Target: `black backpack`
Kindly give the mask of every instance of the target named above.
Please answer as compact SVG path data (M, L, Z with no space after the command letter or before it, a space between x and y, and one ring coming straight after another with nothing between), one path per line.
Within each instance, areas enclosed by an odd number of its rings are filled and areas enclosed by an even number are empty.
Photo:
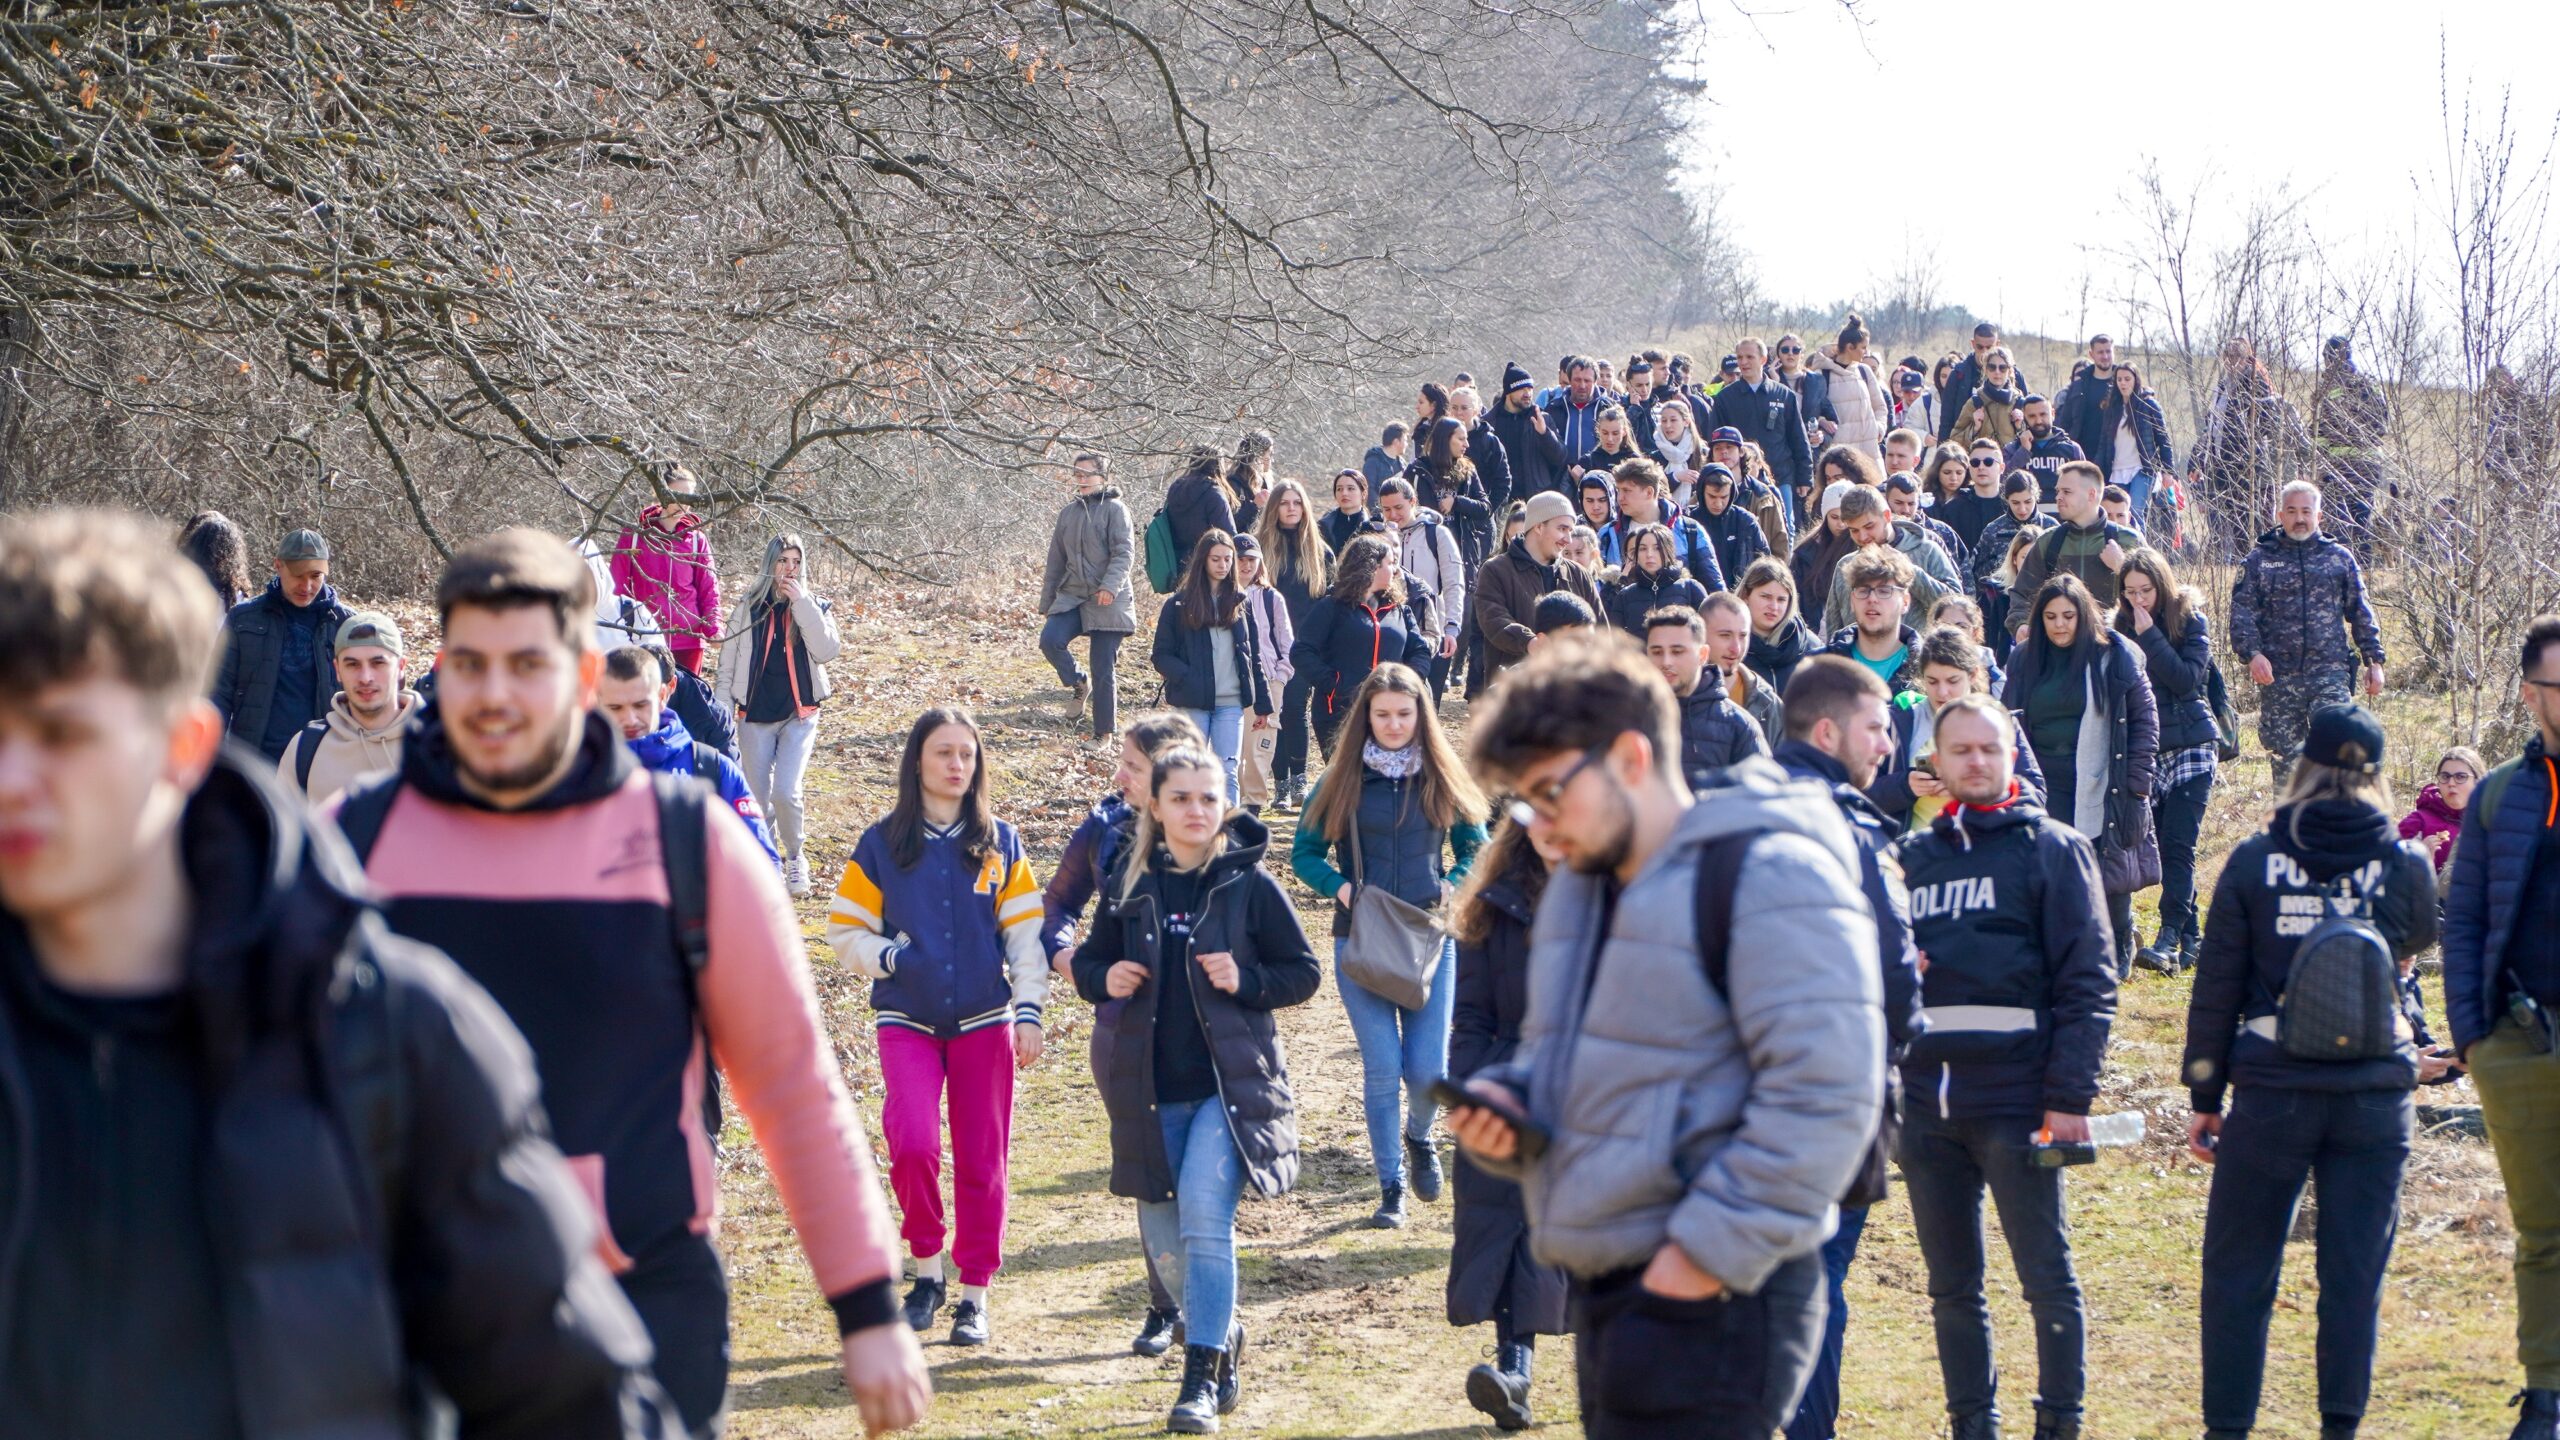
M2350 914L2334 903L2297 945L2276 1010L2277 1040L2285 1055L2312 1061L2361 1061L2391 1058L2397 1051L2404 1022L2397 964L2388 942L2372 924L2370 901L2356 896L2350 875L2340 875L2329 894L2353 907Z
M1695 934L1703 969L1718 998L1728 1001L1729 949L1734 897L1749 844L1763 832L1743 832L1717 838L1703 847L1694 884ZM1846 1209L1878 1204L1888 1195L1888 1174L1901 1127L1899 1111L1889 1082L1875 1132L1839 1204Z
M312 721L291 743L294 755L293 765L297 788L307 795L310 777L320 745L325 738L329 723L325 719Z

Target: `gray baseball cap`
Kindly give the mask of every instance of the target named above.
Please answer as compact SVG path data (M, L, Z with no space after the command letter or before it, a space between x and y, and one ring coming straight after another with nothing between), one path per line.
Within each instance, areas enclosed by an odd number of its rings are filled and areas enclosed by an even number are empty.
M361 611L352 615L342 623L335 635L333 654L341 654L351 648L374 646L384 649L394 656L405 658L405 645L396 621L388 614L377 611Z
M330 548L325 538L315 530L303 528L294 530L285 535L278 547L275 558L286 562L315 561L328 562L331 558Z

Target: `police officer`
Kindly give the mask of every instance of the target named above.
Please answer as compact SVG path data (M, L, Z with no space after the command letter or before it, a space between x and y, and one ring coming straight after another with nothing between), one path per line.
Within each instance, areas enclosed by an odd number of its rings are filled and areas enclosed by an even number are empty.
M1902 1064L1906 1114L1899 1155L1928 1281L1953 1440L1992 1440L1999 1434L1989 1318L1983 1292L1981 1193L1989 1189L2035 1323L2038 1357L2035 1440L2078 1440L2084 1390L2084 1314L2065 1227L2063 1171L2040 1164L2035 1142L2083 1143L2115 1005L2114 943L2095 857L2086 839L2051 817L2015 782L2012 717L1986 696L1960 696L1938 712L1935 729L1937 768L1954 801L1927 829L1899 843L1922 974L1923 1029Z
M2195 1112L2188 1130L2192 1152L2214 1169L2202 1245L2202 1405L2209 1440L2243 1440L2256 1424L2268 1333L2288 1238L2305 1184L2318 1175L2318 1402L2321 1440L2354 1440L2369 1396L2382 1287L2396 1232L2400 1190L2414 1127L2413 1089L2446 1073L2448 1057L2421 1053L2423 1013L2409 993L2388 1047L2362 1047L2346 1058L2306 1058L2283 1043L2277 1009L2304 941L2345 900L2353 900L2403 968L2437 937L2436 889L2431 855L2398 835L2382 770L2384 727L2362 706L2337 706L2312 716L2303 754L2267 828L2234 848L2216 884L2189 1009L2184 1068Z
M2360 657L2366 694L2379 695L2383 687L2385 654L2359 563L2350 548L2322 533L2322 494L2317 485L2299 480L2285 484L2278 497L2275 528L2263 533L2245 560L2230 603L2234 653L2246 660L2252 681L2266 689L2261 698L2260 737L2271 756L2275 781L2280 789L2301 746L2311 713L2320 706L2350 703Z

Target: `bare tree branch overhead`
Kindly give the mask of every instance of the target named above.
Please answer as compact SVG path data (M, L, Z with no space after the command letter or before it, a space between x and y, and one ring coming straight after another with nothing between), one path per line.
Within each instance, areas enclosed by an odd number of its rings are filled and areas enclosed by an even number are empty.
M705 478L714 512L775 509L874 560L938 546L914 522L940 504L951 522L1070 440L1149 454L1362 389L1370 366L1430 356L1499 364L1493 344L1538 341L1576 314L1647 311L1716 268L1669 180L1668 66L1685 33L1663 12L1599 0L1400 0L1351 7L1320 0L728 0L560 5L429 0L194 0L194 4L30 4L0 23L0 374L0 500L91 497L181 509L217 501L252 520L327 511L423 536L409 563L486 523L522 517L577 531L627 517L680 459ZM1466 303L1498 274L1514 277L1534 313Z

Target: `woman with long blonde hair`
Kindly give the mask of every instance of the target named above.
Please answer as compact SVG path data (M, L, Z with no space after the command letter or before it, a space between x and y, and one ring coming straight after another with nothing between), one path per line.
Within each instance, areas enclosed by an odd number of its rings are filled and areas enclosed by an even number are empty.
M1265 578L1284 600L1292 638L1304 628L1309 610L1331 584L1333 552L1323 537L1320 518L1303 483L1292 478L1275 481L1254 535L1263 553ZM1303 791L1309 737L1309 681L1293 672L1279 699L1278 735L1273 764L1278 809L1293 811Z
M1429 1135L1438 1109L1427 1088L1447 1072L1455 977L1454 947L1444 936L1421 1008L1412 1010L1359 986L1340 967L1357 888L1375 884L1412 906L1435 909L1466 874L1485 837L1486 799L1438 723L1427 682L1406 663L1384 663L1364 679L1344 714L1333 763L1308 801L1292 849L1292 869L1313 890L1334 900L1337 977L1362 1059L1364 1111L1382 1199L1369 1224L1378 1229L1403 1225L1406 1182L1422 1201L1439 1199L1444 1174Z

